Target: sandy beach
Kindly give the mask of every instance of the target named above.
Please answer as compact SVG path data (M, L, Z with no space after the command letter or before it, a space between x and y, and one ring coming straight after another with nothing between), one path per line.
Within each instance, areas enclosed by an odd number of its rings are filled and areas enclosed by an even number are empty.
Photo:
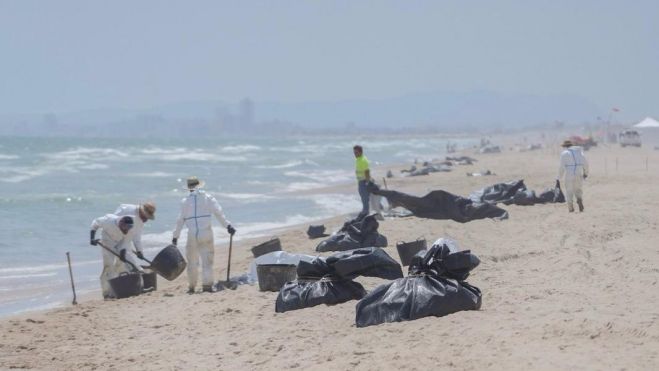
M510 214L508 221L478 220L463 225L452 221L411 218L388 219L380 223L380 232L390 240L386 251L397 260L395 242L424 237L431 242L440 237L455 238L463 249L471 249L482 261L467 281L483 290L482 310L362 328L354 327L356 300L335 306L320 306L276 315L274 308L277 292L258 292L258 286L241 285L236 291L188 295L185 273L172 283L160 278L158 291L137 297L105 302L92 298L76 306L0 319L0 369L20 368L49 370L92 369L112 370L307 369L327 370L438 369L613 369L646 370L659 368L659 248L655 240L659 237L659 151L643 148L595 147L587 153L592 173L585 183L585 212L569 214L565 205L503 206ZM508 149L499 154L478 155L469 150L462 153L479 159L474 166L457 166L452 172L409 178L388 179L389 188L419 195L438 188L464 196L489 184L523 178L529 188L540 191L553 185L558 170L558 147L530 152L520 152ZM316 240L308 240L305 225L278 232L285 251L315 255ZM250 247L260 241L242 241L234 248L233 273L244 273L252 259ZM227 246L218 244L215 262L217 280L225 273ZM358 278L368 291L386 281ZM326 221L329 230L335 230L344 222L344 215ZM464 173L490 169L496 176L468 177ZM353 186L341 188L335 192L348 191Z

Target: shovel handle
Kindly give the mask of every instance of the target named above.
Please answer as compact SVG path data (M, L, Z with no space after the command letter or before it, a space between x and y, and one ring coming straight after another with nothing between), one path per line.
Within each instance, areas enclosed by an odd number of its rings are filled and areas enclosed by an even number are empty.
M233 236L234 235L230 234L229 249L228 255L227 274L227 282L231 281L230 280L230 267L231 263L232 245Z
M108 247L103 244L102 242L98 241L98 245L99 245L106 250L112 254L119 258L121 258L121 256ZM137 271L139 271L139 269L131 262L127 260L125 262L129 264Z

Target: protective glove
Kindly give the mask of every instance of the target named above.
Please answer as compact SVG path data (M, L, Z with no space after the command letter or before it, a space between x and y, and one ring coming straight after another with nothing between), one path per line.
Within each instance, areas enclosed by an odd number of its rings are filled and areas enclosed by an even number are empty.
M90 244L93 246L97 246L99 241L100 240L96 239L95 238L96 231L95 230L91 230L90 233Z
M586 179L588 176L588 174L584 174L583 177L583 179Z
M137 257L142 260L146 260L142 252L141 251L137 251L136 254Z
M231 225L228 225L227 230L228 233L233 236L236 232L235 228Z
M127 261L126 258L126 249L122 249L120 252L119 257L122 262L126 262Z
M560 182L557 178L556 182L555 187L560 189Z
M172 243L175 247L177 244L178 239L177 238L173 238L172 241Z

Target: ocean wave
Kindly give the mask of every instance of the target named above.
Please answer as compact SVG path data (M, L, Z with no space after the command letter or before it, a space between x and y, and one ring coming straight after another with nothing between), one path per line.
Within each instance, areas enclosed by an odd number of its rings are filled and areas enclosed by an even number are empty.
M325 183L313 182L295 182L288 184L285 188L284 192L290 192L303 191L322 188L327 186L329 185Z
M24 279L28 278L46 277L50 277L58 275L55 271L50 273L46 273L28 274L8 275L6 276L0 275L0 280Z
M78 169L85 170L102 170L107 169L110 167L108 165L104 164L94 163L90 163L92 164L81 165L77 167Z
M269 200L276 199L276 197L264 194L248 193L222 193L217 197L231 199L243 201L251 203L254 202L260 202Z
M356 193L354 195L342 194L318 194L306 196L303 198L311 200L322 208L330 216L345 214L361 209L361 203Z
M123 176L132 177L139 177L158 178L164 178L177 176L174 174L165 172L155 171L156 172L138 173L134 173L126 174Z
M303 178L311 179L317 181L321 180L325 182L325 184L333 184L344 183L352 180L354 176L352 171L340 170L314 170L310 171L288 171L284 173L285 176Z
M0 154L0 160L10 160L19 159L20 157L16 155L12 155Z
M55 271L66 268L68 269L68 264L43 264L45 265L27 266L10 267L4 268L0 268L0 277L4 276L7 274L11 275L16 274L36 274L42 272ZM88 261L76 262L71 265L73 266L83 266L91 264L96 264L101 260L95 260L93 261Z
M240 154L241 153L252 152L260 150L262 148L256 145L234 145L232 146L221 147L220 151L224 153Z
M160 159L166 161L190 161L213 162L244 162L248 160L245 156L232 156L220 155L206 152L196 151L190 151L192 152L187 152L167 154L157 157Z
M296 160L287 162L282 164L272 165L261 165L255 166L255 168L266 169L281 169L292 168L304 165L319 166L320 166L317 162L307 159L303 160Z
M161 155L174 154L183 153L187 151L187 149L182 147L177 147L169 149L165 148L157 147L150 147L140 150L140 153L148 155Z
M52 160L64 161L97 159L102 158L125 158L130 156L130 153L111 148L79 147L67 150L53 153L42 153L41 156Z

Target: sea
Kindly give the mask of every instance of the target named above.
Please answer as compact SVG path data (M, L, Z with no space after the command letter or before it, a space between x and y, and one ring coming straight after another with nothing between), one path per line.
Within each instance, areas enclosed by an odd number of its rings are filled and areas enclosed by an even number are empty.
M217 198L229 219L238 231L236 238L268 237L272 231L284 227L309 224L320 219L357 212L361 209L357 191L345 193L322 191L330 186L354 183L354 158L351 147L359 142L376 170L374 177L379 178L385 175L387 165L411 163L415 160L440 158L444 155L448 138L437 136L420 135L403 137L369 136L336 136L285 138L179 139L136 138L132 139L29 138L0 137L0 317L28 311L48 309L70 304L72 296L66 253L70 253L73 275L78 296L100 291L101 249L88 243L91 220L112 212L121 204L153 201L157 204L156 220L147 222L142 239L146 256L152 258L171 241L181 199L186 195L185 179L193 174L206 182L206 190ZM477 139L462 138L449 140L460 148L476 145ZM226 241L226 233L215 223L216 244ZM178 244L184 249L185 237Z

